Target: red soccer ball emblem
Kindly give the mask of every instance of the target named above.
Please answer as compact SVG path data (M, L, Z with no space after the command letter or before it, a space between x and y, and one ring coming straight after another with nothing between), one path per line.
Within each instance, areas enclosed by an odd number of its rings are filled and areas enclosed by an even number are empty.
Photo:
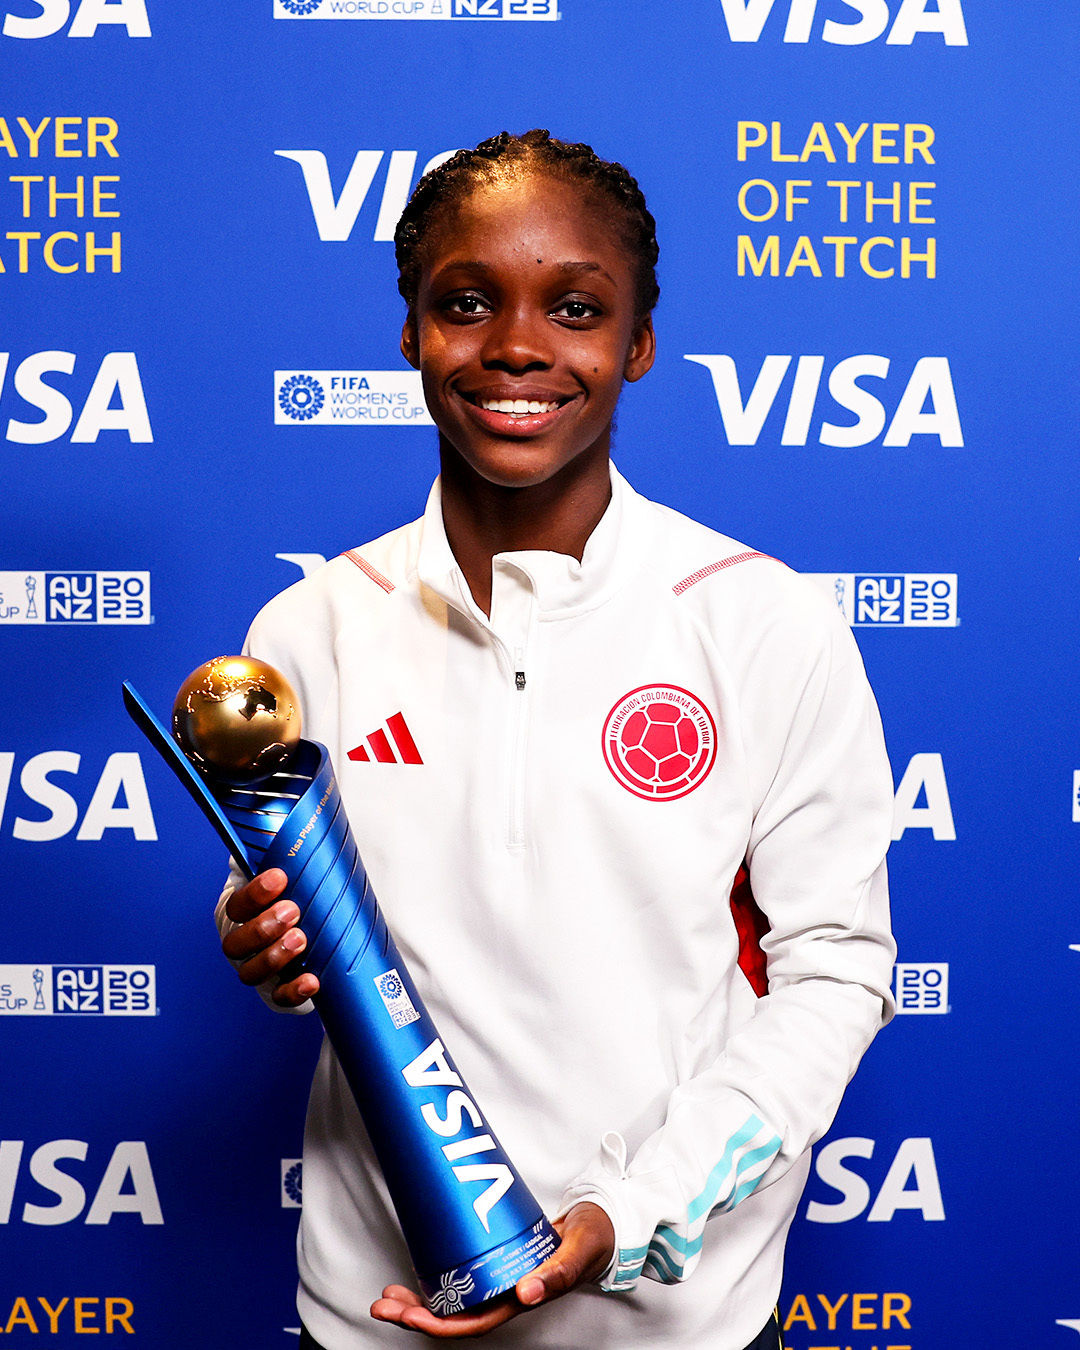
M613 707L603 727L603 749L605 761L616 779L633 794L651 800L674 800L697 788L713 767L716 751L716 726L707 708L694 695L676 686L652 685L633 690Z

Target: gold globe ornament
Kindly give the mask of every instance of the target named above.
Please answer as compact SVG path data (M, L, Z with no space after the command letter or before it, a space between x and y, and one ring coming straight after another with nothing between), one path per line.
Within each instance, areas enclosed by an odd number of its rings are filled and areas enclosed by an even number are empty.
M222 656L200 666L187 677L178 693L173 707L172 725L174 737L193 764L211 779L237 787L262 780L287 766L301 738L301 715L296 693L282 674L267 663L245 656Z

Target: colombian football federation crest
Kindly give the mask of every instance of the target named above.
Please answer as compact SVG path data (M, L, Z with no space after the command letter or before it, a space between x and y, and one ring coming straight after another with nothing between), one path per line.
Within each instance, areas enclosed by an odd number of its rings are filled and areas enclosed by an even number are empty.
M602 740L604 759L615 778L629 791L648 800L673 800L686 795L702 783L712 768L716 753L716 730L712 715L696 696L677 686L657 684L639 687L626 695L613 707L606 720Z

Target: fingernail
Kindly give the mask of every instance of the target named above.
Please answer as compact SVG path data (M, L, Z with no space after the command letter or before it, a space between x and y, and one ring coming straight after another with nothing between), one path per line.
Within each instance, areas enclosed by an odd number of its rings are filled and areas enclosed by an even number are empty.
M294 952L300 950L305 944L305 938L303 933L296 929L292 929L282 937L282 944L285 949Z
M273 907L271 913L274 920L284 925L294 923L299 917L299 909L292 901L283 901Z
M519 1299L523 1304L531 1305L539 1302L544 1298L545 1288L543 1281L537 1278L527 1278L519 1285L518 1294Z

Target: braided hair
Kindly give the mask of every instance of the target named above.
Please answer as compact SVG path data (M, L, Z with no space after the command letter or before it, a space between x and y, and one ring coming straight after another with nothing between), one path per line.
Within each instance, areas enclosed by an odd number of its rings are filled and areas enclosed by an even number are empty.
M536 169L562 180L575 180L604 197L614 207L625 245L636 258L636 308L639 319L649 315L660 298L655 269L659 253L654 222L638 183L621 164L600 159L588 144L557 141L547 130L533 129L517 137L504 131L480 143L474 150L461 150L420 179L396 227L395 242L399 291L411 308L416 302L423 259L423 242L431 226L444 207L465 197L481 184L499 181L523 170Z

